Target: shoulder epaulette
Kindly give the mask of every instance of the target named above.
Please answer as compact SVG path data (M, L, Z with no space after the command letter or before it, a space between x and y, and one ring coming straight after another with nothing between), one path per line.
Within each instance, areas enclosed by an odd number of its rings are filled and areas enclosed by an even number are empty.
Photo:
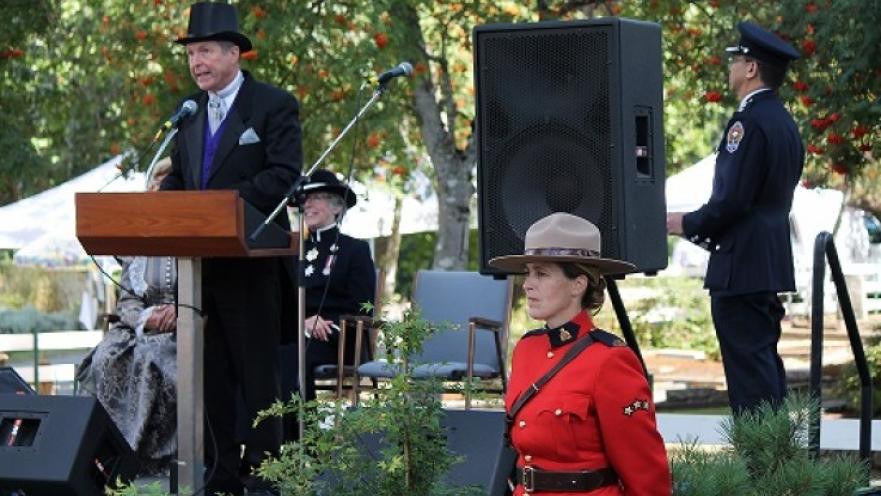
M547 333L547 329L543 328L537 328L539 329L534 329L524 333L521 339L529 337L543 335Z
M622 347L627 346L626 342L621 339L617 336L613 334L600 329L596 329L591 331L590 335L594 340L599 342L607 346L612 347Z

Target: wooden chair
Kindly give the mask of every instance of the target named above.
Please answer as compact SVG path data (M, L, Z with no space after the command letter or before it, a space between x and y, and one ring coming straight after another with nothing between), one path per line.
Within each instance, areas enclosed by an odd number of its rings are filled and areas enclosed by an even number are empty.
M343 399L343 391L349 391L352 401L357 403L357 388L353 385L361 379L357 374L357 368L364 362L369 362L374 359L378 330L382 322L369 316L357 315L342 315L339 321L340 332L338 344L337 364L323 364L315 367L314 372L316 383L316 390L334 391L336 400ZM361 350L355 353L353 364L346 364L341 367L336 366L345 361L345 343L349 332L355 332L355 350ZM384 286L383 271L377 270L375 300L380 300ZM347 378L352 383L348 386L345 385Z

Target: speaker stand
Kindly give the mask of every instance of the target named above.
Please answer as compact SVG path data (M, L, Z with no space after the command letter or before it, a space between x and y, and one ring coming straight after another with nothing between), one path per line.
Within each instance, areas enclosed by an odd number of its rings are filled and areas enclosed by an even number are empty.
M650 378L628 315L622 300L614 278L611 276L605 276L607 290L610 298L625 341L634 352L638 358L642 366L646 378L650 381Z

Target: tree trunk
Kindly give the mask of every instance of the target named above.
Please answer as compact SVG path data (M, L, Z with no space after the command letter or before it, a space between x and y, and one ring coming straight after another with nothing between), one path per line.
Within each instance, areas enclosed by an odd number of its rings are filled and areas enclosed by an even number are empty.
M413 47L421 47L422 52L419 57L438 67L436 84L431 75L436 71L429 70L415 82L413 95L414 107L419 120L423 140L435 171L435 185L438 198L438 229L433 268L443 270L465 269L468 262L470 203L474 191L471 182L471 170L474 164L473 145L464 151L457 149L454 139L457 119L457 111L445 55L446 47L441 47L439 54L428 53L416 10L405 2L397 7L395 14L411 30L408 36L413 40Z
M401 234L400 229L403 198L399 195L395 195L395 201L391 234L379 259L380 275L383 279L381 286L381 294L377 295L375 306L374 315L382 316L382 306L392 298L395 292L396 278L401 241Z

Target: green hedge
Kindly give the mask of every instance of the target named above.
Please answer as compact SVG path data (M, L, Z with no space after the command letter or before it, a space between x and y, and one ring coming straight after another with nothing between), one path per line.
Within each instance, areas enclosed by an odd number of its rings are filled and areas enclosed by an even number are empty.
M0 309L0 334L16 334L38 332L47 332L65 330L76 330L83 329L76 315L71 312L41 312L33 307L29 306L22 309Z

